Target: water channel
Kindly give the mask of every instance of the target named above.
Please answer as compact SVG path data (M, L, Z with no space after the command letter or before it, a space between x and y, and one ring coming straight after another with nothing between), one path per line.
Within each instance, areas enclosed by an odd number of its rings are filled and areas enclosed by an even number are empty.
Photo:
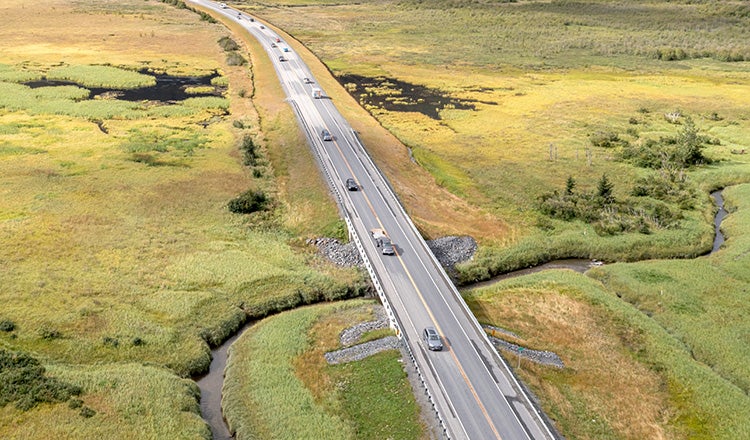
M231 345L251 324L247 324L234 335L220 346L212 350L212 361L207 374L196 381L201 391L201 398L200 405L202 417L210 426L214 440L230 440L234 438L230 433L222 414L221 405L221 396L228 349ZM595 260L583 259L565 259L548 262L535 267L513 271L485 281L479 282L465 288L476 288L490 285L506 279L552 269L569 269L582 273L594 266L601 264ZM724 208L724 203L721 189L710 194L718 210L714 218L715 236L711 253L716 252L724 242L724 237L720 229L721 223L728 213Z

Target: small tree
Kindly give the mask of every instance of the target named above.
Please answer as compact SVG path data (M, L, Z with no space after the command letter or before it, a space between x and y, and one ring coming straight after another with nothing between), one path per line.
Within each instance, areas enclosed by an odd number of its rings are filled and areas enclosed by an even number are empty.
M604 173L599 181L597 188L597 196L602 200L604 204L611 204L614 202L613 187L614 186L612 182L610 182L606 175Z
M234 213L247 214L259 211L266 209L269 202L269 198L262 190L248 190L228 203L228 209Z
M575 179L571 176L570 175L567 179L566 183L565 194L568 195L572 195L576 186L576 184Z

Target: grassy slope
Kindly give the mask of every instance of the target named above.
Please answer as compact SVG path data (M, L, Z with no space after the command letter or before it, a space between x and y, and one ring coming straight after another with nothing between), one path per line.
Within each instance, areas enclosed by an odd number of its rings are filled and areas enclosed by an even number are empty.
M311 234L337 222L336 210L322 182L311 178L313 163L288 111L259 109L269 133L258 126L259 110L239 95L240 90L253 91L247 68L228 68L215 41L226 31L199 21L195 14L151 1L104 1L95 5L59 0L38 5L20 1L4 2L0 8L9 26L2 29L0 81L32 79L61 62L76 67L75 74L92 76L88 65L105 63L132 68L150 67L174 74L205 74L218 68L229 78L232 118L242 119L271 159L262 178L253 179L240 163L229 117L203 127L199 124L223 112L212 100L191 100L183 110L118 106L116 101L100 101L113 108L111 117L85 108L80 115L56 115L57 110L73 106L74 91L39 94L20 111L0 108L0 171L3 193L0 221L2 304L0 319L14 321L17 330L0 334L0 346L31 352L56 365L51 372L81 383L94 380L83 400L99 414L77 426L82 436L131 437L204 437L207 429L183 394L166 393L156 382L166 383L208 367L208 342L217 343L239 326L247 314L259 316L298 304L350 294L362 276L353 271L331 269L289 245L293 236ZM64 404L20 413L10 407L3 408L0 426L8 432L33 432L45 438L57 428L48 422L71 414ZM225 210L228 199L254 185L271 191L280 206L262 227ZM204 144L190 153L173 147L167 154L150 150L149 143L135 140L141 132L181 139L200 139ZM166 166L150 166L130 160L140 144ZM142 362L170 367L172 372L147 369L123 362ZM136 391L133 377L148 377L142 393ZM87 377L105 377L121 386L113 387ZM90 119L101 119L109 134L104 134ZM181 420L179 436L166 420ZM117 436L97 426L104 418ZM278 100L278 94L268 93L258 99ZM305 185L284 183L304 180ZM22 418L23 429L14 423Z
M371 309L366 301L350 301L345 303L313 306L283 313L263 320L245 332L231 348L224 388L224 411L229 424L239 438L316 438L339 439L420 438L422 430L418 422L418 411L397 352L388 352L350 365L328 366L323 358L324 352L339 348L338 337L340 331L358 321L372 319Z

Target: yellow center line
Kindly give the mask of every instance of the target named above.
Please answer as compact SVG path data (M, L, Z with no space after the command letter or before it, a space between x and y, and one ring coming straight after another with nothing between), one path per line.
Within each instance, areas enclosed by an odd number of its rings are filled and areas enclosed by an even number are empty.
M503 439L492 421L486 408L481 401L476 390L470 381L456 355L453 349L447 351L449 351L463 379L468 386L474 398L496 437L501 440ZM440 334L444 334L436 320L433 313L427 304L421 291L417 286L411 274L407 268L401 256L394 247L394 252L414 289L433 323ZM367 193L363 191L364 198L377 222L381 229L386 231L379 217L376 213ZM344 155L338 143L334 140L333 142L340 154L342 159L353 178L354 173L348 161Z

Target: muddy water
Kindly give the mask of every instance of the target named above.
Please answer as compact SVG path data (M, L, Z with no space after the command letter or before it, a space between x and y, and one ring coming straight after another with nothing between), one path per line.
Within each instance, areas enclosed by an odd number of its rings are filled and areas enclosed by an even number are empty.
M717 190L710 194L712 198L719 209L716 214L714 220L715 232L715 236L711 253L718 251L724 242L725 239L720 229L721 223L728 213L724 207L723 194L722 196L723 190Z
M520 276L527 275L551 269L569 269L581 273L596 265L601 264L594 260L586 259L563 259L549 262L530 268L513 271L491 278L491 279L464 286L461 288L470 289L479 288L489 286L503 280Z
M224 371L226 366L228 349L245 330L251 326L251 322L242 327L236 334L212 351L212 360L209 368L209 372L204 376L197 379L196 381L201 393L200 408L203 419L209 424L212 434L213 440L229 440L234 439L229 430L224 419L221 407L222 389L224 377Z

